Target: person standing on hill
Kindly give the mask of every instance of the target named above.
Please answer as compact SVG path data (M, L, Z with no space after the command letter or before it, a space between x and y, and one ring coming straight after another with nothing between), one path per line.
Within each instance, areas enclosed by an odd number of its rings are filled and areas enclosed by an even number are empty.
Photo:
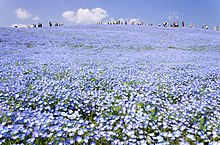
M182 27L186 26L185 25L185 22L183 20L182 22Z
M50 28L52 26L52 22L50 20L49 24Z

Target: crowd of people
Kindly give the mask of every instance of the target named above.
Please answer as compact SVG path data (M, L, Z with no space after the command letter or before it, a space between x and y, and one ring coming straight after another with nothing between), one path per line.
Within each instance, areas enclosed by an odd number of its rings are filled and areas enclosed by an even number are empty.
M56 22L55 21L54 26L63 26L64 24L65 23L60 23ZM50 20L49 25L51 28L53 25L53 24Z
M146 23L146 24L142 21L124 21L119 20L115 21L106 21L108 22L101 21L96 24L102 25L104 24L111 25L140 25L153 26L153 24L151 23ZM166 21L164 21L162 25L160 24L157 26L162 27L160 26L167 27L185 27L185 23L183 20L180 25L178 21L176 21L170 24ZM43 27L43 24L41 23L37 23L39 24L26 25L27 28L34 28L38 27L39 28ZM65 24L63 23L57 23L59 22L52 23L51 20L48 24L49 27L56 26L62 26ZM207 24L203 26L202 25L202 29L209 29L209 26ZM188 27L190 28L194 28L195 26L192 22ZM219 27L214 25L213 30L219 30ZM15 25L14 27L18 28L20 26Z
M38 28L36 27L41 28L43 27L43 24L41 23L37 23L39 24L34 24L23 26L21 27L32 28ZM62 26L65 24L61 22L62 23L54 22L56 23L49 22L48 26L50 27L55 26ZM18 25L13 26L16 28L17 28L20 26Z
M128 24L135 25L144 25L144 22L140 21L142 22L130 21L132 22L124 21L116 20L118 21L110 21L106 22L102 21L97 23L98 24L102 24L115 25L123 25L121 24L128 25Z
M130 25L128 24L133 25L140 25L153 26L153 24L151 23L146 23L146 24L142 21L133 21L129 22L127 21L123 21L117 20L119 21L109 21L105 22L103 21L96 23L100 25L100 24L115 25ZM166 21L164 21L162 25L160 24L157 26L162 27L160 26L167 27L186 27L185 22L186 21L182 21L180 25L178 21L176 21L170 24ZM192 28L196 27L195 26L195 25L196 24L192 23L187 27ZM208 25L204 25L203 27L202 25L202 29L209 29ZM214 30L219 30L219 27L218 26L214 26L213 29Z

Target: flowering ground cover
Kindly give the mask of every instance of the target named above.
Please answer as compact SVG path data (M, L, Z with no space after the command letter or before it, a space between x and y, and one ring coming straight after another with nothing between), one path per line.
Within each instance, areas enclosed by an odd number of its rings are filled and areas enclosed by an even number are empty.
M132 26L78 25L71 27L24 29L0 28L0 144L87 144L111 144L115 145L134 144L205 144L216 145L220 143L220 32L216 31L184 28L166 28L139 26Z

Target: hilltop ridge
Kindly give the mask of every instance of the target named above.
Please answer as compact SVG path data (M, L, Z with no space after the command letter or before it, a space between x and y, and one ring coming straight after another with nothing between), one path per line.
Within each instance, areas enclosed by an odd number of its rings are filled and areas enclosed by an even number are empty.
M86 44L89 47L103 46L104 47L111 47L112 49L118 47L128 48L132 47L143 48L147 47L158 48L171 48L192 50L197 49L207 50L220 47L220 32L216 31L193 28L168 28L158 27L136 26L122 26L100 25L78 25L74 26L57 27L33 28L23 28L19 29L11 28L0 28L0 35L1 41L0 45L8 45L6 46L15 45L17 41L21 45L29 45L33 43L32 45L52 46L55 47L74 46L78 47L82 44Z

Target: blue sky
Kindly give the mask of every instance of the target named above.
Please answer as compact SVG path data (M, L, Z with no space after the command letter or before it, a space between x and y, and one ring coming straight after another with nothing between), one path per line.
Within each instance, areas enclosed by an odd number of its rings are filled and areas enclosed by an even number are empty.
M103 20L118 19L122 18L128 20L133 19L137 19L146 22L151 22L154 24L160 24L164 21L172 22L173 21L178 21L180 22L184 20L187 25L194 22L197 27L207 24L211 26L220 25L220 0L0 0L0 26L10 26L13 24L32 24L41 22L47 26L49 21L56 22L63 22L67 25L71 25L75 23L93 23L99 20Z

